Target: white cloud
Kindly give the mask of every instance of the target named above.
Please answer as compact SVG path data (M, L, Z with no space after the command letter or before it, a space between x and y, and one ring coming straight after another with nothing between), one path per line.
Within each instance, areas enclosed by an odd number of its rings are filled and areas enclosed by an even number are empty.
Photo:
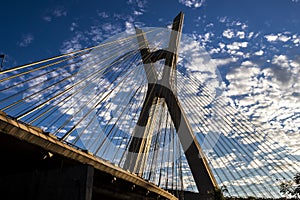
M239 39L244 39L245 37L245 32L241 31L238 31L237 33L237 37L241 38Z
M292 61L285 55L275 55L272 60L270 68L261 69L250 60L244 61L241 65L241 67L235 69L226 75L226 79L229 81L228 90L223 94L230 96L244 96L235 100L235 104L248 116L252 116L252 122L258 126L260 126L265 134L270 135L270 139L272 140L276 137L287 135L289 133L297 133L299 130L299 126L295 125L300 122L299 116L297 117L295 108L299 108L300 104L299 97L294 94L300 91L300 88L298 82L298 78L300 75L300 71L298 67L299 63ZM282 144L283 146L286 145L293 149L297 146L300 146L299 140L291 140L295 143L291 144L290 138L296 137L292 134L288 137L274 140ZM298 153L296 149L294 153Z
M281 66L281 67L285 67L285 68L289 67L289 61L287 56L285 55L275 55L273 58L272 62L273 64L277 64Z
M299 46L300 42L300 37L296 34L295 33L292 37L291 41L296 45L294 46Z
M258 143L251 162L246 165L239 163L234 164L235 168L242 171L257 169L255 171L264 169L273 176L278 176L282 168L287 172L295 173L299 164L294 160L289 159L282 161L282 158L287 158L288 154L296 156L300 154L300 143L298 139L299 133L300 116L297 115L300 105L299 97L293 96L292 93L300 89L294 88L298 81L295 77L300 75L299 69L295 70L290 65L298 65L292 61L285 55L278 55L273 57L271 63L287 70L288 77L280 78L281 74L278 70L271 69L261 69L250 60L245 61L238 67L227 74L226 78L229 84L223 95L231 96L234 100L232 105L237 108L235 116L239 112L243 113L251 123L253 127L259 127L259 132L253 133L254 139L249 141L251 133L240 134L236 136L242 139L238 140L246 147L254 142ZM238 179L237 178L226 183L228 187L229 182L235 184ZM282 80L289 83L289 87L283 86ZM249 185L249 183L242 181L238 183ZM266 185L266 180L262 180L261 183ZM248 177L252 179L255 174ZM257 180L263 177L257 176ZM264 157L259 156L264 153ZM258 183L254 179L253 183ZM272 179L269 183L274 183ZM277 162L273 160L279 159ZM284 148L286 146L289 148Z
M258 66L252 62L248 60L241 63L242 66L249 66L253 67L254 66Z
M220 48L223 49L225 48L223 47L227 46L223 43L219 43Z
M54 17L58 17L67 16L67 11L63 8L58 8L54 9L52 13Z
M279 35L278 40L283 41L281 42L286 42L292 38L289 36L283 35Z
M232 50L237 50L241 48L246 48L248 46L248 42L234 42L231 44L226 45L227 49Z
M246 61L241 67L235 69L231 72L226 74L226 78L230 83L228 87L227 95L231 96L238 95L245 95L249 93L251 93L252 87L252 85L255 86L257 81L255 78L258 74L260 70L256 67L248 67L246 66L250 64L250 61Z
M265 150L262 146L269 146L276 145L272 142L278 142L280 146L287 146L291 148L293 155L300 155L299 147L300 145L298 138L300 119L298 108L300 107L299 97L296 93L300 91L299 84L299 61L293 60L284 54L279 54L270 59L269 66L260 67L261 64L258 59L264 59L264 57L259 58L256 56L263 56L269 49L265 44L256 46L261 50L251 49L250 53L243 51L236 51L247 47L251 48L250 42L239 42L228 43L224 40L218 43L219 48L212 48L212 52L218 52L226 47L236 54L248 55L248 59L213 59L214 64L218 66L227 65L231 67L227 73L226 78L228 85L223 93L225 96L229 96L228 101L235 109L236 113L232 113L233 116L238 113L243 113L254 127L260 127L261 138L256 131L254 141L249 140L250 133L237 134L236 138L242 138L238 141L243 144L243 148L248 148L247 144L261 143L258 147L261 151L260 153L256 152L258 156L265 152L270 154L274 149ZM245 37L253 39L255 44L257 44L255 39L259 36L264 39L259 33L240 31L241 33L231 27L223 32L223 36L230 39L236 37L240 41L241 37ZM271 42L273 41L288 42L289 40L294 41L297 37L290 38L289 34L283 33L281 34L272 34L265 36L264 43L267 41ZM266 164L264 160L256 158L250 158L249 165L244 165L243 168L256 169ZM216 168L221 168L227 166L226 159L235 163L233 159L223 156L224 165L219 158L213 161ZM251 182L258 182L254 179L266 179L266 177L256 176L249 176L250 181L241 182L237 181L233 184L248 184ZM194 59L195 63L204 63L204 59ZM225 125L230 131L232 127ZM210 127L210 126L204 123L203 126ZM268 154L268 157L277 156ZM212 38L203 36L203 39L208 38ZM193 103L194 108L198 106ZM233 157L239 154L234 154Z
M109 16L110 15L106 12L98 12L98 16L102 18L108 18Z
M218 157L210 160L210 164L215 168L213 169L223 168L227 168L230 164L230 166L233 165L234 160L238 157L237 156L235 153L231 153L222 157Z
M224 185L230 185L238 187L243 187L248 186L255 183L259 184L260 183L265 182L263 181L268 180L271 178L268 176L262 176L256 175L258 176L246 177L240 177L242 178L238 180L234 180L230 182L224 182ZM258 193L257 195L262 195Z
M179 4L180 3L188 7L193 8L198 8L202 6L205 2L205 0L179 0Z
M225 23L227 21L227 17L225 15L224 17L220 17L219 21L222 23Z
M245 24L243 24L241 28L244 30L249 26Z
M67 53L72 52L76 50L78 50L82 48L82 43L88 39L82 32L77 32L70 40L66 41L63 43L60 51L63 53Z
M128 4L132 7L133 11L133 15L138 16L138 15L142 15L145 11L146 6L148 2L145 0L128 0L127 3Z
M229 38L229 39L234 37L235 35L233 31L234 30L228 29L224 31L223 34L224 37Z
M31 34L26 34L22 35L21 43L20 41L18 44L21 48L22 47L26 47L32 43L34 39L34 36Z
M134 25L130 22L126 21L125 24L126 29L125 32L129 34L135 34L135 30Z
M276 41L278 38L278 36L273 34L269 34L271 35L265 35L265 38L268 40L266 41L272 42Z
M289 41L291 38L291 37L285 34L279 33L280 34L275 34L265 35L265 39L266 37L267 41L272 42L278 41L285 42Z
M235 43L236 44L230 44L226 45L227 49L232 50L237 50L241 48Z
M60 6L56 7L57 8L47 10L45 15L44 15L43 19L48 22L51 22L53 19L54 18L66 17L68 13L66 9L62 6Z
M195 34L194 35L195 38L199 38L199 41L200 39L202 45L205 46L209 41L210 43L211 39L209 39L215 35L211 32L208 32L203 35L199 35Z
M78 24L74 22L71 24L70 31L74 31L78 26Z
M254 55L261 56L265 53L264 52L263 50L260 50L256 52L255 51Z
M53 19L49 16L44 16L43 19L48 22L51 22L52 20Z
M251 39L253 37L254 33L255 32L250 32L248 35L248 39Z
M140 15L144 14L143 13L139 11L137 11L135 10L133 14L137 16Z

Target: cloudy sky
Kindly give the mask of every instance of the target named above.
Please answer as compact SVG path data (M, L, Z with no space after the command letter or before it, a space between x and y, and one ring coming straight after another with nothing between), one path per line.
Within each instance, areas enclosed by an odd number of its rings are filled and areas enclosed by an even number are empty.
M209 55L211 64L215 65L220 76L221 95L224 102L228 102L237 112L241 112L254 124L259 126L272 140L288 146L294 156L300 160L299 140L300 126L300 35L299 31L300 23L300 2L296 0L247 0L243 1L235 0L164 0L125 0L97 1L69 0L59 1L55 0L39 1L12 1L1 2L0 16L1 20L0 54L5 54L5 59L3 65L4 70L9 68L98 44L110 37L119 33L132 31L133 27L168 27L171 23L173 18L182 10L185 14L185 19L183 29L184 34L198 43ZM218 159L211 161L214 165L218 165ZM191 64L198 60L190 60Z

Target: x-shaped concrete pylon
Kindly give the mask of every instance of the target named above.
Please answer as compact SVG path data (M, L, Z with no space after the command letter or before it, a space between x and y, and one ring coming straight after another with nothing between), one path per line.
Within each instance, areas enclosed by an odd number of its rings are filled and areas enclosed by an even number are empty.
M149 118L149 113L152 105L157 104L156 99L158 98L164 98L168 108L170 115L184 151L199 192L205 198L210 198L218 186L209 166L204 154L194 134L185 114L177 97L175 94L175 86L177 55L182 29L184 15L181 11L174 19L168 47L169 48L160 50L154 52L150 52L145 34L142 30L136 29L137 38L139 45L139 49L141 54L148 83L148 87L146 97L136 126L134 130L132 139L129 147L129 151L125 161L124 168L141 175L144 168L146 155L149 151L151 138L145 131L146 126ZM163 71L162 78L158 81L158 76L153 63L161 59L165 59L165 65Z

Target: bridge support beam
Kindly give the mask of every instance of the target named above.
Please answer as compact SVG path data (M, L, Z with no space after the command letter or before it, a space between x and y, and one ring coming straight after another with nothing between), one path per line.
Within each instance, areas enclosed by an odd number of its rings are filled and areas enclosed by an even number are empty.
M148 82L148 88L147 95L140 114L137 124L134 131L132 140L129 147L129 152L124 164L124 168L136 173L141 174L140 170L143 169L144 161L150 147L147 143L151 140L151 136L147 135L146 127L148 122L151 106L158 104L156 98L163 98L166 103L170 114L184 151L191 170L199 192L206 199L211 199L214 192L218 187L217 183L211 171L205 156L195 136L184 112L176 95L176 72L177 54L182 30L183 20L183 13L179 13L179 15L174 19L168 47L166 50L159 50L155 52L150 52L145 34L140 29L136 29L137 37L144 66ZM165 59L165 65L162 77L159 81L153 63L161 59Z

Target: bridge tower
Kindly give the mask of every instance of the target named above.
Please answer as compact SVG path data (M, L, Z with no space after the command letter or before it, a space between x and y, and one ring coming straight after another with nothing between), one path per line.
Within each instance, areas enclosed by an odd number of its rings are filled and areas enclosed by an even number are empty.
M134 173L141 174L143 168L145 156L149 151L150 145L148 144L151 140L145 131L148 122L151 106L158 105L157 98L162 98L165 102L179 138L198 189L200 195L206 196L209 198L218 187L217 183L209 166L205 156L193 132L188 120L176 94L176 65L178 57L178 51L182 30L184 15L181 11L173 20L172 29L170 36L168 47L165 49L161 49L154 52L150 52L145 33L140 29L136 28L136 33L140 52L147 77L148 87L146 97L136 126L133 133L133 137L129 145L129 151L124 164L124 168ZM158 79L157 73L153 63L161 59L165 59L165 65L163 71L162 78Z

